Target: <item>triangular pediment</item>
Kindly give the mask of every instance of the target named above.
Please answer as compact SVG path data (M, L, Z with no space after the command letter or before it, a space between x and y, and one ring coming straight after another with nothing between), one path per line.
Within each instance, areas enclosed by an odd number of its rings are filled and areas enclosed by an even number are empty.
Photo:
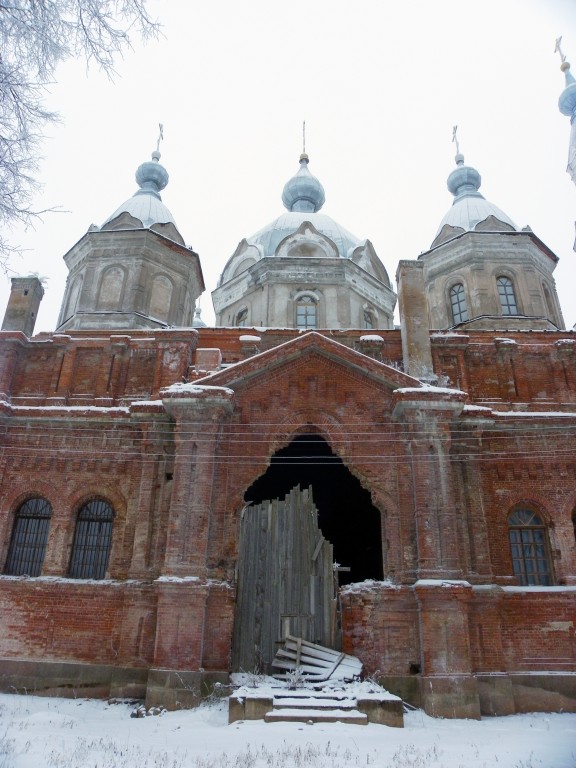
M334 241L321 232L309 221L304 221L297 230L281 240L274 254L277 257L294 257L317 256L331 258L338 258L339 254L338 249Z
M514 227L491 214L483 220L477 223L475 227L474 226L475 231L495 232L506 231L515 231Z
M195 382L199 385L206 385L228 387L234 389L253 383L256 379L269 377L272 372L293 362L300 364L307 356L324 357L330 364L329 368L333 371L334 363L366 378L391 391L399 388L423 386L420 381L392 367L367 356L315 331L310 331L291 340Z
M453 239L459 235L463 234L466 231L461 227L457 227L447 224L445 224L440 231L436 236L430 247L432 249L441 244L449 240Z

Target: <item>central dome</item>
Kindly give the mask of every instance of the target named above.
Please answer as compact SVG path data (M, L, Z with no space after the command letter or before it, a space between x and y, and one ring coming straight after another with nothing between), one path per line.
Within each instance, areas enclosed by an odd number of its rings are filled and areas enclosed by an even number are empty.
M253 235L247 238L247 242L261 249L263 257L274 256L280 243L287 237L295 232L305 222L311 223L316 230L333 241L338 251L339 257L350 258L353 250L365 242L356 237L326 214L320 213L297 211L290 211L280 216Z
M308 169L309 157L302 153L298 172L283 186L282 200L286 211L256 233L242 240L223 269L217 287L212 296L218 325L251 325L255 327L340 328L393 328L393 312L396 298L385 268L369 240L358 238L321 211L325 198L323 185Z
M248 244L256 246L264 257L276 255L279 244L287 237L299 229L304 222L310 222L315 230L331 240L335 244L339 257L350 258L354 249L365 243L325 214L319 212L325 201L325 193L322 184L308 169L309 156L304 153L300 157L300 170L285 184L282 195L282 202L288 211L245 240Z

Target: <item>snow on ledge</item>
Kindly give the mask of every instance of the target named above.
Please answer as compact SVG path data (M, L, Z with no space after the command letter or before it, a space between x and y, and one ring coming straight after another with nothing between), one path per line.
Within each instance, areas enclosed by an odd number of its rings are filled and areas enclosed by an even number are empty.
M36 412L42 411L56 414L61 413L81 413L86 412L98 414L115 415L129 415L130 409L124 406L114 406L108 407L104 406L84 405L14 405L4 400L0 400L0 406L16 413L20 412L22 413L31 411Z
M383 337L377 334L368 334L360 336L360 342L375 343L383 343L384 341Z
M455 388L439 387L424 383L419 387L405 387L394 390L394 392L402 394L421 394L425 393L440 394L447 394L455 396L466 396L466 392Z
M145 581L134 579L119 580L117 579L91 579L73 578L61 576L45 576L33 577L25 575L19 575L19 576L0 574L0 581L23 581L38 584L54 584L102 586L114 587L131 586L141 586L151 583Z
M220 394L233 395L234 393L232 389L226 387L210 385L203 385L192 383L185 383L177 382L161 390L161 393L167 396L174 394L208 395L212 394L216 395Z
M544 592L551 593L576 592L576 585L570 586L566 585L554 586L515 586L502 586L503 591L511 593L529 593Z
M518 417L523 419L534 417L540 418L545 417L549 418L551 417L556 418L560 417L573 419L576 415L574 412L560 411L503 411L492 409L492 413L497 417L514 418Z
M167 576L159 576L155 581L157 583L181 583L200 582L200 577L196 576L187 576L183 577L173 576Z
M232 589L232 585L226 580L208 579L204 580L197 576L175 576L165 575L157 578L154 583L188 584L195 583L202 586L217 587L222 587L228 589Z
M469 587L473 586L469 582L465 580L439 579L420 579L415 582L414 587L426 586L445 587L458 586Z
M380 581L368 579L364 581L352 583L345 585L340 590L341 594L352 594L377 591L383 589L401 589L401 585L395 583L389 580Z
M463 408L463 413L481 413L492 414L493 409L487 406L483 406L474 404L466 404Z

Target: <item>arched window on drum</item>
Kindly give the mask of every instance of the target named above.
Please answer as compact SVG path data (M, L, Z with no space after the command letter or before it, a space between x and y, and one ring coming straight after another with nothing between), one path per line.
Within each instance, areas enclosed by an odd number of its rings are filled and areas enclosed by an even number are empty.
M298 297L295 303L295 322L296 328L303 330L318 328L318 311L317 300L313 295L305 294Z
M468 320L468 314L465 290L463 283L457 283L450 288L449 296L450 298L450 305L453 323L458 324Z

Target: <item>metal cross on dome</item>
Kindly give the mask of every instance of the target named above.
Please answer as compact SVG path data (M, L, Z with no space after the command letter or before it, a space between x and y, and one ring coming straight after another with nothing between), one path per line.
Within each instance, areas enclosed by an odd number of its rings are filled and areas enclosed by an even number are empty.
M157 142L157 151L159 151L159 148L161 140L163 140L163 124L159 122L159 134Z
M560 54L561 62L562 63L564 63L566 59L566 55L562 52L561 46L562 36L560 36L560 37L556 39L554 53L558 52Z
M459 142L457 136L457 131L458 127L456 124L453 128L452 142L456 144L456 151L458 155L460 151L459 148Z

